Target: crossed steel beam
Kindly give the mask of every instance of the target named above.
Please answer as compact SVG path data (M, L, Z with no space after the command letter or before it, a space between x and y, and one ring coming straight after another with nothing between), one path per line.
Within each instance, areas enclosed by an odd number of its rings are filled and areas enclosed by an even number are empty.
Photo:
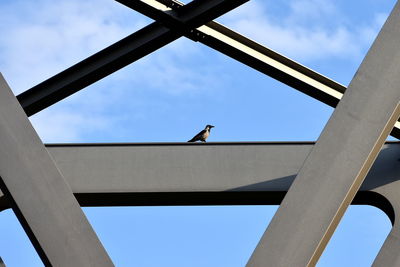
M162 25L155 22L64 71L22 93L17 97L28 116L32 115L57 102L154 51L184 35L193 40L198 41L290 86L312 97L333 107L337 105L346 89L346 87L246 37L214 21L208 23L196 29L183 21L171 12L171 8L176 11L184 5L177 1L159 1L152 0L140 1L118 0L117 1L150 17L163 23ZM390 135L400 139L400 122L397 122ZM169 30L163 26L168 26Z
M388 133L400 138L399 107L400 93L396 85L400 84L397 46L400 36L399 3L395 8L348 89L341 85L211 20L247 1L222 1L212 0L194 1L186 5L177 1L165 0L156 1L152 0L135 1L117 0L157 21L23 93L17 97L27 116L32 115L182 36L201 42L229 56L333 107L342 99L315 146L306 160L292 186L288 183L280 189L289 194L283 199L283 194L271 198L283 202L248 264L250 266L289 266L299 266L315 264L348 205L353 199L379 152ZM377 265L394 266L400 259L392 252L399 247L398 230L395 219L398 200L384 190L378 192L385 197L367 197L359 203L378 205L390 216L395 225L376 260ZM26 202L26 198L16 184L13 192L9 190L15 173L11 172L1 179L0 185L25 229L33 226L40 226L33 216L29 222L24 216L29 213L29 204L39 210L38 204ZM77 192L73 181L68 181L72 187L70 195L74 192L82 204L98 203L99 199L107 199L113 190L107 183L103 192L96 192L94 200L89 194ZM14 122L26 123L26 119L13 117L11 109L3 111L9 118L0 127L14 129ZM48 164L45 170L60 166L46 160L42 163L24 165L23 173L40 169L35 165ZM179 202L178 198L160 189L151 189L178 204L189 204L194 202ZM56 248L52 264L59 265L67 262ZM208 194L213 199L229 198L236 194ZM39 178L31 181L32 186L41 188L46 182ZM30 162L18 148L15 152L21 162ZM38 238L34 239L27 229L28 234L34 244L43 249ZM204 146L194 146L196 153L207 153ZM43 151L43 145L36 141L32 148ZM180 185L166 181L166 188L173 188ZM10 144L12 139L6 134L0 136ZM20 200L26 203L23 212L18 205ZM0 171L4 172L9 166L4 161ZM262 194L259 200L256 196L254 202L262 202L266 195ZM72 229L65 225L60 229L66 233ZM111 203L116 203L120 197L111 196ZM0 206L7 207L0 194ZM54 208L47 213L61 215ZM256 190L262 190L263 187L247 185ZM21 140L26 141L28 135L20 135ZM143 204L150 204L149 199L143 198ZM67 215L76 214L76 207ZM283 238L279 236L282 232L289 237ZM278 245L271 248L271 240ZM42 257L46 264L50 257ZM326 203L322 212L320 203ZM211 190L220 192L223 187ZM306 194L313 187L313 194ZM332 197L325 198L328 193L332 193ZM293 216L299 224L293 224ZM7 143L7 148L13 150L12 146ZM218 178L224 174L216 172ZM59 182L63 181L63 177L59 175ZM134 194L139 200L141 194ZM239 201L233 196L232 202ZM101 247L95 239L96 247ZM394 182L388 183L395 188ZM89 224L82 220L84 226ZM247 174L253 172L246 169ZM252 196L258 195L251 191ZM268 196L275 195L269 192Z
M263 236L249 261L248 266L260 266L267 261L272 266L314 266L317 262L345 212L364 180L400 114L400 51L397 46L400 41L400 2L398 2L371 47L345 93L322 132L315 146L308 156Z
M71 188L81 206L96 206L205 205L249 205L256 204L279 205L292 184L304 161L314 146L314 142L250 142L248 143L216 143L198 144L176 143L102 144L52 144L46 146L56 165ZM384 211L392 222L393 226L390 237L381 249L375 262L381 262L380 266L394 266L395 260L388 261L389 257L399 260L397 235L400 231L400 221L396 219L400 214L400 198L398 193L400 189L399 174L400 142L388 142L383 148L355 198L352 204L373 205ZM4 196L0 194L0 211L10 207Z
M38 87L42 90L29 90L20 97L30 101L27 106L20 105L3 78L0 77L0 186L16 215L45 265L50 266L113 266L112 262L97 237L75 199L71 190L59 171L31 125L26 115L45 106L55 102L76 91L74 85L86 86L89 82L99 77L97 72L109 73L115 61L110 60L108 52L112 53L111 59L118 57L123 49L120 42L100 56L81 62L78 68L71 68L62 73L62 79L56 78L46 80L46 86ZM190 3L178 15L180 19L192 27L198 27L247 1L245 0L203 0ZM155 39L155 43L163 44L163 40L176 39L178 35L174 32L156 23L149 26L150 32ZM137 44L143 45L143 40L147 40L145 35L141 41L135 40ZM149 51L145 46L141 46L142 50Z

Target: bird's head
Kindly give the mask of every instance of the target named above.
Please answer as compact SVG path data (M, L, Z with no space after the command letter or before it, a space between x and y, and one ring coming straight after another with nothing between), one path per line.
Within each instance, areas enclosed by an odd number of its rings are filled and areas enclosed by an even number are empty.
M209 129L216 127L212 125L206 125L205 129L207 130L211 130Z

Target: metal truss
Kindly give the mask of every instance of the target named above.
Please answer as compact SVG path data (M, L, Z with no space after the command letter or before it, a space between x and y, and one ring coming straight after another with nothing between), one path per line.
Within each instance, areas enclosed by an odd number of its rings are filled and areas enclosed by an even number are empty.
M32 115L65 98L114 72L164 46L182 36L179 31L169 29L161 24L155 22L134 33L88 58L26 91L17 96L23 108L28 116ZM190 28L198 27L211 20L242 4L249 0L225 0L203 1L197 0L186 5L178 15L182 22ZM133 2L141 2L137 0Z
M116 0L122 4L152 18L155 22L15 97L4 80L0 79L0 189L0 210L12 207L45 265L59 266L113 265L78 205L85 206L144 205L281 204L277 212L249 261L247 266L311 266L315 265L349 204L369 204L382 209L392 221L393 228L374 262L374 266L396 266L400 264L400 230L396 216L400 211L398 175L400 166L398 162L400 148L397 142L383 144L388 134L400 139L400 89L400 49L400 3L396 5L348 88L267 48L212 20L246 2L246 0L195 0L186 5L174 0ZM202 144L173 143L163 144L80 144L44 146L26 118L40 111L175 40L183 36L206 45L314 98L336 108L320 137L316 143L224 143ZM167 168L161 166L179 166L179 168ZM120 160L134 158L135 162Z

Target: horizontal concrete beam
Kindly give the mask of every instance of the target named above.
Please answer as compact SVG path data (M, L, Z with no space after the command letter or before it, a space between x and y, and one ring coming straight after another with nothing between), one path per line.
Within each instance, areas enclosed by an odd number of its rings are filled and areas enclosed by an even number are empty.
M188 205L231 204L279 204L313 146L313 142L293 143L215 143L197 144L179 143L119 144L91 144L45 145L57 166L82 205L99 206L134 205ZM360 190L356 203L376 205L393 217L390 206L372 196L370 192L378 192L379 188L396 182L400 173L400 143L390 141L384 147ZM0 197L0 209L9 208L4 197Z
M58 144L45 146L82 206L191 205L280 204L303 163L313 146L313 142L254 142L250 143L214 143L198 144L176 143L122 144ZM400 261L398 251L400 244L399 236L400 222L394 218L400 213L400 181L400 142L386 142L352 204L364 204L376 206L386 213L394 225L390 235L381 250L374 265L379 266L383 263ZM0 191L0 211L10 207Z

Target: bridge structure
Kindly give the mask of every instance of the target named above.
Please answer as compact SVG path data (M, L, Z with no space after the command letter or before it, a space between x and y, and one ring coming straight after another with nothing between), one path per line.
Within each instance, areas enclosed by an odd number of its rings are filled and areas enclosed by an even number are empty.
M0 210L12 208L45 266L113 266L112 261L79 206L180 205L211 205L270 204L280 206L249 260L247 266L314 266L350 203L376 206L388 214L393 226L374 262L374 266L400 266L400 226L398 218L400 211L400 142L385 142L389 134L400 138L400 2L397 3L359 68L348 88L267 48L218 23L214 19L243 4L247 0L195 0L187 4L172 0L116 0L122 4L155 20L147 26L17 96L14 95L1 75L0 84ZM44 145L27 118L181 37L185 37L210 47L226 55L335 108L334 112L316 142L235 142L198 144L194 143L70 144Z

